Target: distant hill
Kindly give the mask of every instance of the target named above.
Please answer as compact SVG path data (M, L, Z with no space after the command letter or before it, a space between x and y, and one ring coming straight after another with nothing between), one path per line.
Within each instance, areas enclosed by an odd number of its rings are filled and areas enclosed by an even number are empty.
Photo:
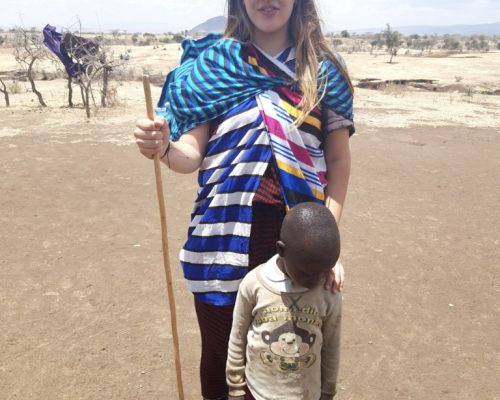
M220 32L224 31L226 23L226 18L223 16L219 16L217 17L211 18L201 24L196 26L189 31L190 34L198 33L215 32Z
M393 26L392 28L405 35L417 34L422 35L430 35L435 34L439 35L452 34L457 34L466 36L475 35L486 35L491 36L496 35L500 35L500 22L486 24L435 26ZM221 32L225 29L226 19L224 16L218 16L210 19L196 26L189 31L190 34L213 32ZM374 28L348 30L349 32L364 33L378 33L384 30L386 26Z
M488 24L462 25L438 26L415 26L391 27L394 29L405 35L417 34L422 35L430 35L435 34L439 35L452 34L457 34L465 36L476 35L488 35L486 36L500 35L500 22ZM378 28L356 29L351 32L362 33L378 33L384 30L386 27L380 27Z

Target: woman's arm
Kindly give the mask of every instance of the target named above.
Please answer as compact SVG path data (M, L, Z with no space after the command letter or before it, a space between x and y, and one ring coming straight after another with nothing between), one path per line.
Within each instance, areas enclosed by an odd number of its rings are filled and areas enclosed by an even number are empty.
M327 168L327 175L328 185L326 189L326 205L333 214L338 225L339 225L346 196L349 181L350 173L351 160L349 144L349 132L347 128L342 128L333 131L328 135L325 147L325 157ZM325 287L331 289L334 293L342 290L344 283L344 267L339 259L325 283Z
M163 117L158 117L153 121L146 119L141 119L136 122L136 127L134 134L136 141L140 151L146 157L152 159L158 152L162 157L162 162L175 172L184 173L190 173L196 171L200 166L205 154L205 150L209 139L209 124L205 123L185 133L175 142L171 142L169 139L170 132L166 121Z
M337 224L340 224L341 217L348 186L350 174L351 160L349 144L349 132L347 128L341 128L330 133L327 138L325 148L325 157L327 169L327 176L328 184L326 190L326 205L335 217Z

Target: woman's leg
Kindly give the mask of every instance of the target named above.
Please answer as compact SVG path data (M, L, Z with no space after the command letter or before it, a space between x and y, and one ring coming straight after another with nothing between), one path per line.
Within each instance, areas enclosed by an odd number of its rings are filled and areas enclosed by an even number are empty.
M245 400L255 400L255 399L248 388L247 386L245 396Z
M209 400L222 400L227 398L228 391L225 374L227 350L232 323L232 318L234 306L213 306L195 300L195 308L201 333L202 349L200 368L201 385L203 398ZM281 224L285 215L285 211L275 206L259 203L253 203L253 216L250 239L249 263L250 269L263 263L276 254L276 242L279 238Z
M223 400L227 398L228 391L225 374L229 337L231 329L233 312L234 306L216 306L210 305L200 302L195 299L195 308L201 333L202 351L200 365L200 375L202 395L204 399L213 400Z
M249 253L249 267L252 269L267 261L276 254L277 250L276 243L279 239L282 222L286 214L284 208L282 208L264 203L255 202L252 206L253 217L250 236Z

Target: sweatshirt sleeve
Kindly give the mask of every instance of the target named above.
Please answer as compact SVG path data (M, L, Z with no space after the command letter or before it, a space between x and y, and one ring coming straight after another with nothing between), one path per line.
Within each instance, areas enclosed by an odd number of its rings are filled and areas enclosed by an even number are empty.
M342 314L342 295L338 292L334 297L332 295L330 309L323 324L323 346L321 352L321 371L322 393L322 399L327 398L332 398L336 393L336 386L340 357L341 320Z
M247 338L248 331L253 319L253 310L255 302L254 300L255 296L252 292L253 282L252 278L253 274L249 274L242 282L238 292L233 315L233 322L228 347L228 355L226 369L226 378L229 389L229 395L236 397L245 395L245 388L246 386L245 373Z

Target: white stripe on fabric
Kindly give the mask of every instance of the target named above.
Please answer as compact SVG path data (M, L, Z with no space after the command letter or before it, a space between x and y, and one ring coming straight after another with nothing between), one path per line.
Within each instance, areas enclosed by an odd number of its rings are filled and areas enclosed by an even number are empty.
M215 195L210 205L212 207L227 206L234 205L238 204L243 206L247 206L251 205L254 197L255 193L251 192L236 192L232 193L223 193Z
M268 162L248 162L246 163L238 163L234 168L232 172L231 170L230 176L233 177L245 175L255 175L262 176L265 172L268 166Z
M315 149L320 149L322 144L321 142L316 136L306 132L301 131L302 135L302 139L305 146Z
M251 206L255 193L253 192L249 192L239 191L241 192L225 193L219 193L214 196L210 204L210 208L213 207L229 206L234 205ZM194 227L200 222L202 215L196 215L192 220L189 226ZM197 203L199 207L205 200L204 198L202 202ZM197 207L192 211L196 212Z
M180 253L180 259L181 261L193 264L202 264L211 265L216 264L227 265L231 265L235 267L247 267L248 263L248 254L244 254L231 252L195 252L183 249L182 249Z
M202 281L195 281L186 279L186 282L188 289L195 293L220 292L225 293L238 291L241 280L225 281L220 280Z
M244 175L244 174L258 176L263 175L269 163L265 161L261 161L245 163L234 160L231 164L231 166L218 170L213 170L212 174L208 180L207 179L206 185L222 183L220 181L222 176L227 173L227 170L231 168L234 164L235 165L232 170L228 175L232 177ZM242 167L249 164L251 164L257 168L254 170L246 170L245 173L239 173ZM213 196L208 195L207 198L211 198Z
M246 170L246 175L254 175L258 176L263 175L268 165L268 161L247 162L249 163L241 162L240 159L244 156L246 152L251 150L244 150L231 162L230 166L224 168L218 169L213 171L212 174L205 184L206 185L214 184L219 182L221 177L228 172L226 171L233 166L235 166L231 172L229 176L239 176L244 174L242 173L234 172L239 170L242 166L251 164L257 168L253 171ZM207 198L211 198L210 194Z
M247 223L235 222L217 222L219 223L205 224L201 223L197 225L191 235L206 237L223 235L227 235L229 234L239 236L249 236L250 232L251 224Z
M229 149L227 150L211 156L205 157L200 167L200 171L204 171L211 168L220 166L229 154L230 155L235 149ZM247 144L249 139L254 135L256 131L261 130L260 134L253 144L258 145L264 145L269 143L267 135L263 129L263 126L256 127L258 128L248 130L248 131L241 139L235 147L240 147ZM239 153L232 162L232 165L240 161L244 156L247 150L239 151Z
M319 157L323 156L323 150L320 148L316 149L310 146L306 145L307 150L310 155L313 156Z
M244 112L237 114L222 122L218 127L215 135L210 139L213 140L219 138L223 135L230 131L240 128L253 122L258 118L259 114L259 109L255 106Z
M212 198L216 195L219 190L219 187L224 183L220 183L215 185L214 186L210 192L206 197L205 199L208 200Z

